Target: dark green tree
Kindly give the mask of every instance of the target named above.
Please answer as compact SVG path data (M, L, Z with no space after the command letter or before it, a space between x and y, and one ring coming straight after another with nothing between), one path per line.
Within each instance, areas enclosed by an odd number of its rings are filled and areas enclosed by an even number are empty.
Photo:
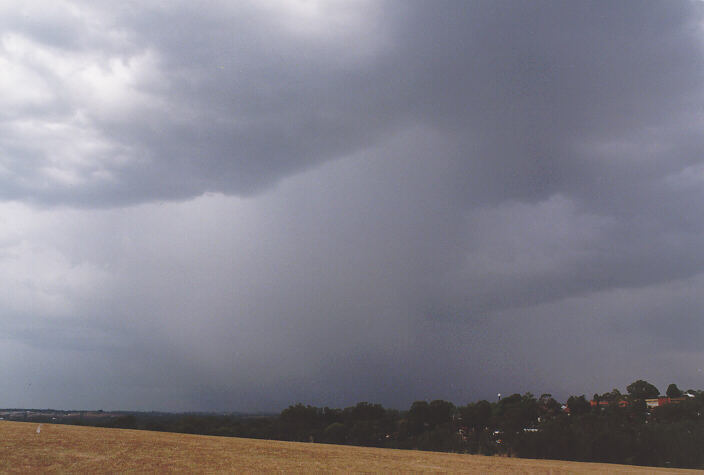
M658 389L653 385L646 381L642 380L638 380L628 385L626 389L629 395L633 399L638 399L655 398L660 394Z
M324 429L322 439L323 442L335 444L345 444L347 436L348 428L343 424L339 422L336 422L329 425Z
M304 441L315 440L317 433L322 431L325 427L325 422L322 409L309 405L305 405L298 403L283 410L279 416L280 434L281 438L285 440Z
M476 430L483 430L488 427L491 418L492 410L491 403L485 400L480 400L478 402L468 406L468 409L471 405L470 418L471 422L468 424Z
M545 418L554 417L561 413L561 404L553 398L551 394L546 393L541 395L538 401L539 406L541 414L541 418Z
M406 417L408 425L408 432L411 434L416 435L421 433L429 428L431 415L430 407L427 401L414 401Z
M567 405L569 409L571 415L578 416L590 412L591 407L589 402L586 399L584 395L579 396L570 396L567 401Z
M616 387L610 392L606 392L599 396L594 398L600 401L607 401L611 404L616 403L624 398L620 391Z
M673 383L668 386L666 393L667 397L672 398L678 398L683 396L683 392L679 389L675 383Z
M455 406L450 402L442 400L433 400L429 405L430 428L432 429L436 426L446 424L451 422L455 411Z
M345 409L345 418L357 421L377 420L383 418L385 414L385 410L381 404L374 404L366 402L360 402L353 407Z
M537 424L540 411L538 402L531 393L525 393L524 395L514 394L503 399L494 406L493 423L502 434L502 439L509 455L521 454L526 437L525 429L533 429Z

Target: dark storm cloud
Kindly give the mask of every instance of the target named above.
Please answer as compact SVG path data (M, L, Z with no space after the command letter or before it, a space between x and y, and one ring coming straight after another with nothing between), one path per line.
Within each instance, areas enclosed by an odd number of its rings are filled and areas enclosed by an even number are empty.
M5 192L9 198L18 195L39 200L102 204L150 199L191 197L208 190L247 195L285 176L368 145L399 124L392 107L384 108L394 97L387 98L376 88L377 36L369 6L355 10L317 5L321 18L296 15L303 4L286 8L215 4L208 8L185 4L165 8L124 7L111 17L113 7L97 8L95 22L107 30L110 47L84 50L72 50L70 41L52 45L53 36L30 35L24 30L6 40L8 55L26 67L26 76L38 69L28 54L49 44L54 56L67 55L86 89L72 92L67 84L72 78L52 70L62 59L48 54L38 66L48 69L48 98L68 125L100 145L86 167L67 160L51 168L69 175L74 181L51 176L47 187L34 184L43 177L55 151L36 146L17 150L14 141L7 143L11 171L28 159L34 166L25 189ZM6 127L28 120L44 120L23 104ZM90 30L82 18L68 18L62 27ZM27 131L37 136L46 129ZM96 95L94 103L82 95Z
M336 4L317 5L319 18L294 13L305 4L287 8L213 3L207 9L185 3L164 7L85 7L92 15L65 15L54 28L36 28L49 22L24 15L17 30L39 45L52 48L56 54L76 54L77 69L98 68L118 91L124 104L101 104L100 100L116 91L88 81L87 91L66 91L70 78L49 70L43 81L58 83L50 100L64 121L76 128L65 132L87 134L104 147L86 151L93 163L82 167L66 159L51 167L77 176L75 183L44 175L54 149L6 144L7 168L28 175L28 185L3 187L8 198L17 195L40 200L105 203L192 196L208 190L249 195L287 175L370 146L409 123L421 123L448 133L448 147L437 154L450 155L471 200L543 199L555 193L609 194L680 169L695 161L700 139L693 134L681 145L682 124L696 114L702 79L700 7L692 3L649 3L633 9L629 4L513 2L424 4L360 3L356 10ZM642 163L644 128L663 141L677 142L667 157ZM53 67L51 56L40 66L20 54L14 55L30 69ZM33 110L18 113L17 120L45 120ZM625 157L608 149L630 145ZM86 102L83 93L94 94L97 102ZM80 112L85 120L76 123L74 115ZM29 161L29 171L18 168ZM38 187L40 177L49 183Z
M555 193L580 194L582 199L594 200L597 192L613 194L662 176L698 159L695 153L701 143L687 123L697 113L702 81L701 7L683 2L674 6L652 3L646 8L632 8L627 4L502 2L468 5L450 11L430 8L414 17L418 19L408 30L424 33L409 35L408 52L421 67L411 73L424 73L421 115L455 130L452 137L461 143L461 163L470 193L500 201L508 199L544 199ZM676 149L654 160L649 149L656 137L664 148L664 141L676 142ZM689 130L690 138L684 145L678 139Z
M12 393L18 405L47 405L41 395L61 386L56 405L156 409L271 409L296 401L337 405L368 399L403 406L418 398L445 398L458 402L508 391L548 391L559 394L605 391L643 376L661 385L676 379L684 386L701 386L700 317L704 255L701 249L704 176L702 127L704 19L700 2L265 2L232 4L228 2L153 4L65 3L48 12L36 4L3 12L0 63L6 73L0 80L0 192L5 199L40 206L3 202L0 253L5 355L21 355L16 364L0 369L0 377L35 381L33 394Z

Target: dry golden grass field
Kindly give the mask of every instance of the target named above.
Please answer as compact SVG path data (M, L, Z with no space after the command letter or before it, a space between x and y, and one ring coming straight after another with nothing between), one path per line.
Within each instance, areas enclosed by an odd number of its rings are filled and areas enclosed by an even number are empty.
M618 465L536 460L342 446L177 434L130 430L42 424L40 433L35 432L39 424L0 421L0 471L25 473L70 472L92 473L99 472L229 472L275 471L298 472L342 471L365 472L433 472L522 473L681 473L695 471L655 469Z

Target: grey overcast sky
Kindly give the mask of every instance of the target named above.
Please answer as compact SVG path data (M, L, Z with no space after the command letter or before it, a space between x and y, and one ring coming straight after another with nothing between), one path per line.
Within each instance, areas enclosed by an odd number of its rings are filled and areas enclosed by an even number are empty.
M663 390L673 381L683 388L704 388L704 3L697 1L399 1L369 0L136 1L0 0L0 407L275 411L295 402L341 407L365 400L403 409L415 400L443 398L459 404L504 393L594 394L644 378Z

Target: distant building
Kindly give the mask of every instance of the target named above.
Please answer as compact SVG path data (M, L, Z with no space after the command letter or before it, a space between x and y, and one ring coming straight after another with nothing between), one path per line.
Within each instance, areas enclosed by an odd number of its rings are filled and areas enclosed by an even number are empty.
M666 397L649 398L645 400L646 406L650 409L661 406L669 404L676 404L684 401L686 397L671 398L664 396ZM592 399L590 402L591 407L597 407L597 403L600 408L605 408L609 406L612 401L602 400L597 401ZM629 405L629 401L625 399L618 400L618 407L626 407Z
M661 406L669 404L676 404L681 402L685 400L685 397L672 398L666 397L660 397L656 398L650 398L645 400L646 404L648 408L652 408Z

